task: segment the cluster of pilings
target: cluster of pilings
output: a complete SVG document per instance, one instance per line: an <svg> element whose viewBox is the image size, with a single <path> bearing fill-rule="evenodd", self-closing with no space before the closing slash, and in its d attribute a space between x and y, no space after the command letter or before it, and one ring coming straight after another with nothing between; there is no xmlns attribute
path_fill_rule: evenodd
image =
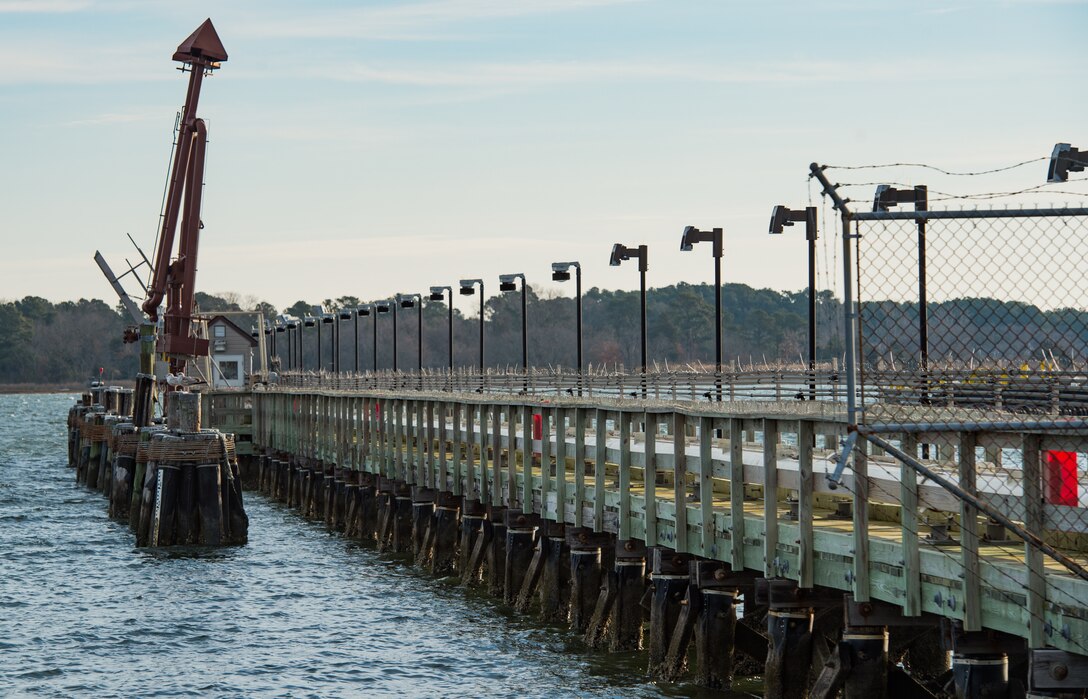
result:
<svg viewBox="0 0 1088 699"><path fill-rule="evenodd" d="M107 496L109 517L128 522L136 534L137 546L204 545L242 544L248 540L248 519L243 508L238 459L234 452L234 436L211 429L200 429L200 403L198 394L168 392L168 423L137 427L132 418L133 391L116 387L93 386L68 413L68 457L78 482Z"/></svg>
<svg viewBox="0 0 1088 699"><path fill-rule="evenodd" d="M733 571L728 564L616 537L610 533L543 520L538 514L483 504L478 500L282 452L268 451L258 459L258 487L264 494L352 539L376 545L380 550L404 554L421 568L438 577L457 576L465 586L480 587L520 612L537 614L543 622L566 623L592 648L617 652L646 650L648 676L665 682L690 681L707 688L728 689L738 675L764 675L766 697L827 697L934 696L952 673L935 625L889 634L885 619L871 625L844 625L845 609L856 607L847 595L799 588L792 580L768 580L751 571ZM1007 673L1007 655L999 654L1001 668ZM990 685L975 674L977 688ZM960 696L992 696L975 691ZM909 665L911 674L895 663Z"/></svg>

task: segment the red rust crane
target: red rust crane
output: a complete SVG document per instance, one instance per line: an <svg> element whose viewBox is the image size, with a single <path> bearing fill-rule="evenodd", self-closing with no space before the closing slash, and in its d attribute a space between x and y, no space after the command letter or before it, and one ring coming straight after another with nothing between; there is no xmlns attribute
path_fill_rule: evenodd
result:
<svg viewBox="0 0 1088 699"><path fill-rule="evenodd" d="M203 120L196 117L202 79L229 58L210 19L208 19L180 45L172 58L183 64L182 70L190 73L185 105L182 113L153 268L153 274L142 309L153 323L158 319L160 303L166 298L162 333L155 348L170 357L170 372L183 372L187 357L207 356L209 340L195 336L192 320L199 237L202 226L200 219L207 131ZM177 256L171 261L179 215L181 219Z"/></svg>

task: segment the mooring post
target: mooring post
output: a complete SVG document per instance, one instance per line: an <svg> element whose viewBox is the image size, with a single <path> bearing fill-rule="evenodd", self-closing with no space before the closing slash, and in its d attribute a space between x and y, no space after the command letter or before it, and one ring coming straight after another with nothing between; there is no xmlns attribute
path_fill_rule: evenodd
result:
<svg viewBox="0 0 1088 699"><path fill-rule="evenodd" d="M639 650L642 646L642 631L643 611L641 602L645 589L646 550L643 542L633 539L617 541L615 553L615 595L609 627L609 649L614 652L632 650Z"/></svg>
<svg viewBox="0 0 1088 699"><path fill-rule="evenodd" d="M536 533L540 523L539 517L533 513L525 513L515 509L507 509L504 513L504 522L506 526L506 558L504 566L504 601L508 604L515 604L524 585L534 554Z"/></svg>
<svg viewBox="0 0 1088 699"><path fill-rule="evenodd" d="M485 558L488 594L498 598L504 597L505 589L507 546L507 527L505 523L506 506L491 505L487 507L486 520L491 530Z"/></svg>
<svg viewBox="0 0 1088 699"><path fill-rule="evenodd" d="M677 628L683 607L691 605L691 599L685 606L691 581L689 568L692 556L659 547L650 548L653 592L650 605L650 626L647 639L648 661L648 675L674 681L681 673L687 653L687 642L696 617L692 612L698 610L685 610L683 628ZM685 637L674 654L672 663L666 662L675 631Z"/></svg>
<svg viewBox="0 0 1088 699"><path fill-rule="evenodd" d="M457 559L458 532L460 513L460 498L452 493L444 491L439 493L435 511L434 525L435 529L433 552L431 559L430 571L434 576L445 576L453 573Z"/></svg>
<svg viewBox="0 0 1088 699"><path fill-rule="evenodd" d="M411 514L412 524L411 537L412 545L411 549L417 565L424 566L429 555L429 544L428 539L433 535L432 521L434 517L436 492L430 488L415 485L411 490Z"/></svg>
<svg viewBox="0 0 1088 699"><path fill-rule="evenodd" d="M961 622L955 621L951 632L952 648L951 670L957 699L987 699L991 697L1006 697L1009 690L1009 668L1008 649L997 637L987 632L963 632Z"/></svg>
<svg viewBox="0 0 1088 699"><path fill-rule="evenodd" d="M564 524L546 521L540 532L545 535L540 538L541 558L541 568L539 585L540 601L540 618L546 622L557 622L567 620L568 611L570 580L569 551L566 544Z"/></svg>
<svg viewBox="0 0 1088 699"><path fill-rule="evenodd" d="M694 642L696 653L695 683L713 689L727 689L731 686L733 674L733 658L737 621L736 608L740 578L732 574L729 567L722 563L714 561L693 561L691 565L692 577L700 599L700 607L694 630Z"/></svg>
<svg viewBox="0 0 1088 699"><path fill-rule="evenodd" d="M476 584L479 580L479 567L482 562L483 554L483 549L478 547L478 543L485 534L483 523L486 518L485 506L477 499L465 497L461 518L461 531L459 568L463 584L468 585Z"/></svg>
<svg viewBox="0 0 1088 699"><path fill-rule="evenodd" d="M601 590L604 571L602 557L602 548L611 545L611 535L604 532L597 533L586 527L572 527L568 526L566 530L566 539L570 554L570 567L569 620L571 629L580 634L584 634L590 623Z"/></svg>
<svg viewBox="0 0 1088 699"><path fill-rule="evenodd" d="M813 609L802 595L798 594L796 581L777 579L763 579L758 582L766 588L766 596L769 606L767 618L768 652L765 667L765 696L786 699L800 699L807 696L809 671L811 662Z"/></svg>

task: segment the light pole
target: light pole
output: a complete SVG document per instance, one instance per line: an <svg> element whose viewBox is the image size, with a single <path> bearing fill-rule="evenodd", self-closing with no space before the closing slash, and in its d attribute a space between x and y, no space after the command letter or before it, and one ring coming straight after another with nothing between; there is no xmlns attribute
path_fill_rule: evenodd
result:
<svg viewBox="0 0 1088 699"><path fill-rule="evenodd" d="M448 292L449 296L448 313L448 360L449 370L452 376L454 360L453 329L453 296L452 287L448 286L431 286L429 298L432 301L442 301L444 292Z"/></svg>
<svg viewBox="0 0 1088 699"><path fill-rule="evenodd" d="M692 251L695 243L704 242L712 242L712 253L715 263L715 380L716 398L718 402L722 400L721 384L722 362L722 290L721 267L723 252L723 228L715 228L710 231L702 231L692 226L688 226L684 229L680 246L681 251Z"/></svg>
<svg viewBox="0 0 1088 699"><path fill-rule="evenodd" d="M328 324L331 325L334 321L334 316L326 311L324 306L321 306L321 313L320 320L322 325ZM320 338L320 325L319 327L319 339L318 343L319 361L318 365L319 371L324 369L323 357L321 355L323 350ZM332 353L333 346L337 340L335 336L336 327L330 327L329 331L334 335L330 339L330 356ZM335 371L336 367L334 362L332 369Z"/></svg>
<svg viewBox="0 0 1088 699"><path fill-rule="evenodd" d="M299 368L301 353L300 349L295 346L299 343L300 327L300 320L292 316L285 316L284 321L286 336L288 343L288 368L293 370Z"/></svg>
<svg viewBox="0 0 1088 699"><path fill-rule="evenodd" d="M515 273L513 274L504 274L499 277L500 282L499 287L500 291L504 293L517 290L516 280L520 279L521 283L521 323L522 357L522 371L528 373L527 342L527 295L525 275L522 273Z"/></svg>
<svg viewBox="0 0 1088 699"><path fill-rule="evenodd" d="M422 297L418 292L411 294L397 294L396 299L402 309L406 309L417 308L417 343L418 369L422 381L423 360L422 351Z"/></svg>
<svg viewBox="0 0 1088 699"><path fill-rule="evenodd" d="M577 349L578 385L579 396L581 394L581 379L583 368L583 339L582 316L582 280L580 263L576 261L569 262L557 262L552 264L552 280L557 281L567 281L571 277L569 269L575 268L576 316Z"/></svg>
<svg viewBox="0 0 1088 699"><path fill-rule="evenodd" d="M773 208L769 229L769 234L782 234L784 227L791 226L796 222L804 222L806 226L806 237L808 253L808 358L810 377L810 400L816 400L816 381L815 376L816 358L816 243L818 234L817 227L817 207L807 207L802 210L791 210L784 206L778 205Z"/></svg>
<svg viewBox="0 0 1088 699"><path fill-rule="evenodd" d="M375 306L372 302L358 306L357 311L357 316L366 316L371 317L372 325L372 371L376 373L377 369L377 319L375 311Z"/></svg>
<svg viewBox="0 0 1088 699"><path fill-rule="evenodd" d="M918 255L918 292L919 304L918 317L920 361L923 378L928 369L928 304L926 258L926 218L921 216L916 219ZM913 203L916 212L923 212L928 210L928 188L924 185L916 186L911 189L897 189L888 185L879 185L875 193L873 211L886 211L900 203ZM928 387L923 385L923 399L927 399Z"/></svg>
<svg viewBox="0 0 1088 699"><path fill-rule="evenodd" d="M303 327L301 331L302 337L300 341L300 347L302 354L302 370L306 370L305 359L305 347L304 336L305 328L317 326L317 337L318 345L320 345L320 328L319 321L313 316L305 316L303 320ZM320 355L320 351L318 351L318 358ZM321 350L319 346L317 350Z"/></svg>
<svg viewBox="0 0 1088 699"><path fill-rule="evenodd" d="M485 305L484 290L484 284L482 279L464 279L459 282L460 287L459 293L465 296L472 296L475 292L474 285L478 285L480 297L479 320L479 368L482 377L484 370L484 309Z"/></svg>
<svg viewBox="0 0 1088 699"><path fill-rule="evenodd" d="M353 316L353 309L341 308L338 313L336 328L337 328L336 335L337 339L336 346L336 370L340 372L341 356L341 344L342 332L341 321L351 320ZM355 363L357 368L357 343L358 339L357 335L358 325L357 319L355 323L356 339L355 345L356 349Z"/></svg>
<svg viewBox="0 0 1088 699"><path fill-rule="evenodd" d="M380 301L375 304L376 313L383 314L387 313L391 314L393 323L392 342L393 355L392 364L392 369L395 374L398 370L398 348L397 315L396 304L391 301Z"/></svg>
<svg viewBox="0 0 1088 699"><path fill-rule="evenodd" d="M640 274L640 316L642 393L644 399L647 395L646 375L647 367L647 329L646 306L646 272L648 268L648 248L645 244L631 247L616 243L613 247L609 262L609 266L618 266L623 262L636 257Z"/></svg>

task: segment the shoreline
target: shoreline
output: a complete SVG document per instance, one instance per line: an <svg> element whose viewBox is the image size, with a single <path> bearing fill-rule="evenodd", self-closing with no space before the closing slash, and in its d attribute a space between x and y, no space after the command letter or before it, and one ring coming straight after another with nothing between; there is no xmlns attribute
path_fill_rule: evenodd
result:
<svg viewBox="0 0 1088 699"><path fill-rule="evenodd" d="M87 390L87 381L82 382L48 383L0 383L0 394L36 394L65 393L80 394ZM133 388L136 382L129 380L123 380L108 384L127 388Z"/></svg>

